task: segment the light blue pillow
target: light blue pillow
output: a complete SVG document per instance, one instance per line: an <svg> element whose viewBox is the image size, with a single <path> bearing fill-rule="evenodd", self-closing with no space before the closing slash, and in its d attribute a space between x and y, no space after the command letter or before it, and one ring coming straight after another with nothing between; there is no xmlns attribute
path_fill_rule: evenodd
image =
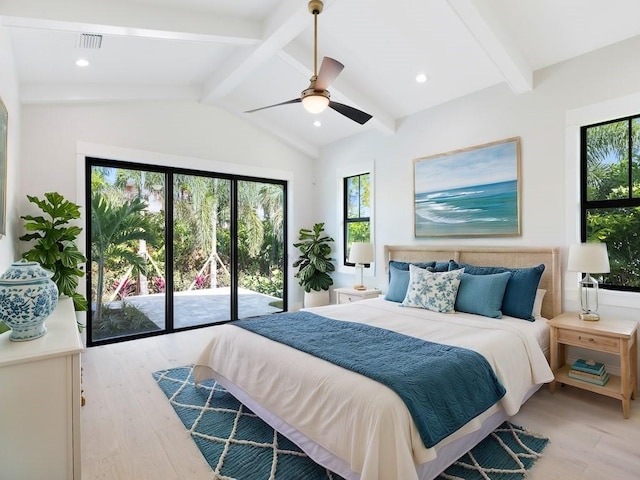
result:
<svg viewBox="0 0 640 480"><path fill-rule="evenodd" d="M400 302L404 300L407 290L409 282L409 266L412 264L420 268L427 269L431 269L436 262L419 262L415 263L395 261L389 261L389 283L388 290L384 298L389 301Z"/></svg>
<svg viewBox="0 0 640 480"><path fill-rule="evenodd" d="M475 314L493 318L502 318L502 313L501 308L507 284L511 276L511 272L503 272L503 273L480 275L472 275L465 272L462 277L455 303L455 310L457 311Z"/></svg>
<svg viewBox="0 0 640 480"><path fill-rule="evenodd" d="M451 259L449 269L455 269L464 268L466 273L474 275L483 275L507 272L511 272L511 277L508 282L505 292L501 309L504 316L506 315L530 321L534 321L533 308L537 290L545 265L541 264L537 266L526 268L491 267L475 266L456 262Z"/></svg>
<svg viewBox="0 0 640 480"><path fill-rule="evenodd" d="M428 309L442 313L450 313L454 311L455 302L464 269L445 272L433 272L410 265L409 275L410 274L408 289L405 298L402 303L403 306Z"/></svg>
<svg viewBox="0 0 640 480"><path fill-rule="evenodd" d="M409 283L409 269L405 270L397 268L390 264L389 267L389 284L387 292L385 295L385 300L396 302L402 302L405 298Z"/></svg>

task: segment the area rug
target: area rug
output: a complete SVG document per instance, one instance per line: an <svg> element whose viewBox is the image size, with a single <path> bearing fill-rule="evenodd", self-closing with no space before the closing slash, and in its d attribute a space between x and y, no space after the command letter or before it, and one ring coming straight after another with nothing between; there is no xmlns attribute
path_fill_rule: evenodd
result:
<svg viewBox="0 0 640 480"><path fill-rule="evenodd" d="M153 376L214 472L213 480L343 480L339 476L316 464L292 442L278 433L237 400L220 385L212 381L205 382L196 387L192 378L192 365L154 372ZM521 427L506 422L451 466L438 478L442 480L521 480L537 459L548 442L547 438L527 431Z"/></svg>

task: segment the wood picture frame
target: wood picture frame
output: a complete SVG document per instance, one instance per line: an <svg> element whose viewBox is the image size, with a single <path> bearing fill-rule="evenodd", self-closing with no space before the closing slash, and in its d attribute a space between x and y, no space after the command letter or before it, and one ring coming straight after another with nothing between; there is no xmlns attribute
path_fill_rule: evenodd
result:
<svg viewBox="0 0 640 480"><path fill-rule="evenodd" d="M520 136L453 151L414 159L414 237L466 236L516 236L521 234L520 217Z"/></svg>

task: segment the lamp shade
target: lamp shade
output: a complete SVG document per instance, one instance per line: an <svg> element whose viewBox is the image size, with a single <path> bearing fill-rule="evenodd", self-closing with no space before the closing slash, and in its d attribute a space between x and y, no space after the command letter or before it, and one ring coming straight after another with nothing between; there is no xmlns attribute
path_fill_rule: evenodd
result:
<svg viewBox="0 0 640 480"><path fill-rule="evenodd" d="M356 264L368 264L374 261L374 251L373 244L369 243L354 242L352 243L349 255L349 262Z"/></svg>
<svg viewBox="0 0 640 480"><path fill-rule="evenodd" d="M588 273L610 273L610 268L607 248L605 243L583 243L570 246L568 261L567 270Z"/></svg>

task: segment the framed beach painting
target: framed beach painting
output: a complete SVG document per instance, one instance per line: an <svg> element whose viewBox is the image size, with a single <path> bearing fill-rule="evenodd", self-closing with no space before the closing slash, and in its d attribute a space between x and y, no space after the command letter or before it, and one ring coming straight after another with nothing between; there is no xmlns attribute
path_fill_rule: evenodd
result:
<svg viewBox="0 0 640 480"><path fill-rule="evenodd" d="M499 141L421 158L414 159L414 233L416 237L447 236L515 236L520 234L520 137L515 137Z"/></svg>

